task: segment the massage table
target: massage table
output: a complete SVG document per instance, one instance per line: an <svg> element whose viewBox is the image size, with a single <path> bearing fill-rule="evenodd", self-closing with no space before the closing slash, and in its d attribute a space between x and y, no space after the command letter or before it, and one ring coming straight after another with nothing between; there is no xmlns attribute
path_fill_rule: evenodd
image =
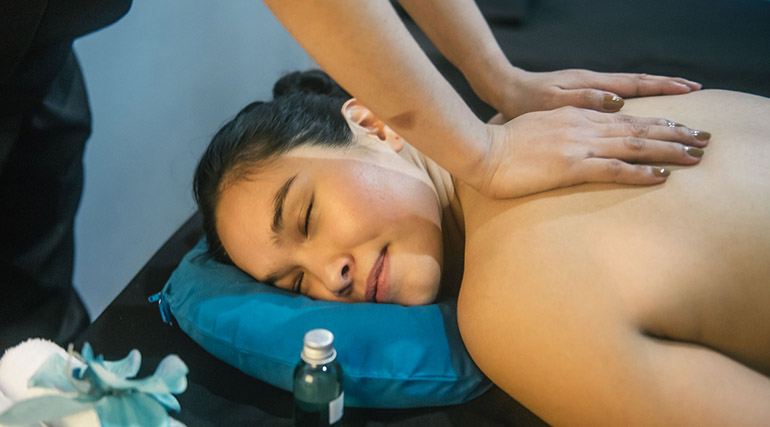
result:
<svg viewBox="0 0 770 427"><path fill-rule="evenodd" d="M703 83L704 87L738 90L770 97L770 0L682 0L674 2L661 0L629 1L597 0L582 2L567 0L479 0L479 5L511 62L530 71L582 68L611 72L637 72L681 76ZM189 426L226 425L291 426L292 397L290 393L248 376L208 354L177 327L163 323L156 304L149 303L146 298L160 291L178 263L202 236L200 215L196 213L174 233L75 343L77 350L87 341L108 360L123 359L132 348L139 349L143 357L141 377L148 375L166 354L178 354L190 368L187 391L178 396L183 411L173 416ZM494 387L480 397L460 405L412 409L383 409L345 408L345 426L543 426L544 422L498 388ZM406 24L442 74L452 83L478 116L485 120L495 113L474 95L457 70L442 57L412 22L406 19Z"/></svg>

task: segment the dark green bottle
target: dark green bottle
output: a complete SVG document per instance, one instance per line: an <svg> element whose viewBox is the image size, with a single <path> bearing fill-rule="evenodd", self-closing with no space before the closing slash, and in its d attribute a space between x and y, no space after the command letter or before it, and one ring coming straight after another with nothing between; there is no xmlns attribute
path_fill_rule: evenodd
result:
<svg viewBox="0 0 770 427"><path fill-rule="evenodd" d="M309 427L332 426L342 426L344 396L342 381L342 369L336 359L336 353L333 334L329 331L324 329L315 329L306 333L300 361L294 371L293 391L294 399L293 417L295 426Z"/></svg>

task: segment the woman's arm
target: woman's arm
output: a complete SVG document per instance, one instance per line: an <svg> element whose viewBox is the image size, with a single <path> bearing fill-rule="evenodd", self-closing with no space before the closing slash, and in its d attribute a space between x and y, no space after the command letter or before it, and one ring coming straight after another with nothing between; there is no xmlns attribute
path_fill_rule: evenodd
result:
<svg viewBox="0 0 770 427"><path fill-rule="evenodd" d="M489 140L485 126L472 112L431 63L404 26L390 3L382 0L366 1L349 0L305 1L265 0L267 5L292 35L327 73L402 136L447 169L466 177L471 175L476 165L482 163L489 148Z"/></svg>
<svg viewBox="0 0 770 427"><path fill-rule="evenodd" d="M325 0L265 0L268 6L294 37L329 74L397 132L459 179L490 196L511 197L587 181L638 184L655 184L665 180L659 169L616 161L656 161L683 164L696 164L700 159L686 154L681 144L703 146L707 141L694 138L685 128L667 128L663 119L654 122L655 128L648 132L649 121L634 118L609 116L599 119L583 111L558 110L544 118L522 116L516 119L517 126L484 125L433 66L403 25L388 1ZM536 136L559 128L558 138L544 140ZM459 28L464 33L475 29L471 26ZM448 6L436 3L443 11ZM589 125L589 132L580 128Z"/></svg>
<svg viewBox="0 0 770 427"><path fill-rule="evenodd" d="M480 98L505 115L509 120L526 112L556 108L568 105L602 111L618 111L624 103L615 96L625 97L688 93L701 88L700 84L683 79L641 74L597 73L584 70L567 70L545 73L531 73L513 66L505 56L478 8L472 0L400 0L400 3L447 59L460 69Z"/></svg>

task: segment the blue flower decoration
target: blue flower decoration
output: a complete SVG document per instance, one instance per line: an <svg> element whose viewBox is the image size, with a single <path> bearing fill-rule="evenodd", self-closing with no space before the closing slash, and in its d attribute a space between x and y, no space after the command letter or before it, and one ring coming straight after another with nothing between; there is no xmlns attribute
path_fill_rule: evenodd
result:
<svg viewBox="0 0 770 427"><path fill-rule="evenodd" d="M180 411L180 406L173 394L179 394L185 391L187 386L186 376L189 370L183 361L176 355L169 355L162 360L151 377L140 379L131 379L138 374L141 363L141 353L134 348L124 359L116 361L105 361L101 355L95 357L89 344L85 343L80 355L70 350L69 360L55 353L49 357L29 380L29 386L57 389L67 394L41 396L18 402L0 415L0 424L21 425L57 419L94 408L103 427L134 425L147 426L168 426L170 421L167 410ZM72 358L77 358L84 366L72 368Z"/></svg>

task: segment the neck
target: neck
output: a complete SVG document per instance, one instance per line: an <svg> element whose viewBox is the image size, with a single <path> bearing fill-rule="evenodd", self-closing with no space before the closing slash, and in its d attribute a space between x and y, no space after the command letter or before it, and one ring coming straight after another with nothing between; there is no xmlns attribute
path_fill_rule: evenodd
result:
<svg viewBox="0 0 770 427"><path fill-rule="evenodd" d="M400 154L406 159L424 171L434 186L441 207L442 217L442 228L444 255L442 277L442 283L439 298L449 297L454 298L458 295L463 272L465 240L465 226L462 206L456 192L456 184L452 175L436 163L406 143Z"/></svg>

